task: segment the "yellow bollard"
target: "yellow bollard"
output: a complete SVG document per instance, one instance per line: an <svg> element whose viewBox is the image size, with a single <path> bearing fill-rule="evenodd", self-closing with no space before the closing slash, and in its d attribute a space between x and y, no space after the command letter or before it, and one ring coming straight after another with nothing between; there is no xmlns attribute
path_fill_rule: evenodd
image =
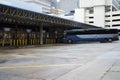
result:
<svg viewBox="0 0 120 80"><path fill-rule="evenodd" d="M36 46L38 44L38 40L36 38Z"/></svg>
<svg viewBox="0 0 120 80"><path fill-rule="evenodd" d="M25 45L27 45L27 39L25 39Z"/></svg>
<svg viewBox="0 0 120 80"><path fill-rule="evenodd" d="M34 46L36 43L34 38L34 40Z"/></svg>
<svg viewBox="0 0 120 80"><path fill-rule="evenodd" d="M24 39L22 41L24 47L24 45L25 40Z"/></svg>
<svg viewBox="0 0 120 80"><path fill-rule="evenodd" d="M47 44L47 39L45 39L45 44Z"/></svg>
<svg viewBox="0 0 120 80"><path fill-rule="evenodd" d="M34 40L34 46L35 44L35 38Z"/></svg>
<svg viewBox="0 0 120 80"><path fill-rule="evenodd" d="M24 45L26 45L26 39L24 39Z"/></svg>
<svg viewBox="0 0 120 80"><path fill-rule="evenodd" d="M1 43L2 43L0 39L0 45L1 47Z"/></svg>
<svg viewBox="0 0 120 80"><path fill-rule="evenodd" d="M21 44L23 47L24 42L23 44L23 39L21 39Z"/></svg>
<svg viewBox="0 0 120 80"><path fill-rule="evenodd" d="M37 43L39 46L39 39L37 39Z"/></svg>
<svg viewBox="0 0 120 80"><path fill-rule="evenodd" d="M54 39L54 43L56 43L56 39Z"/></svg>
<svg viewBox="0 0 120 80"><path fill-rule="evenodd" d="M5 40L3 38L2 43L2 47L6 46L5 45Z"/></svg>
<svg viewBox="0 0 120 80"><path fill-rule="evenodd" d="M32 44L32 39L30 40L31 42L31 46Z"/></svg>
<svg viewBox="0 0 120 80"><path fill-rule="evenodd" d="M15 42L17 41L13 40L14 45L15 47Z"/></svg>
<svg viewBox="0 0 120 80"><path fill-rule="evenodd" d="M36 38L35 40L35 46L37 43Z"/></svg>
<svg viewBox="0 0 120 80"><path fill-rule="evenodd" d="M40 43L40 38L39 40L39 45Z"/></svg>
<svg viewBox="0 0 120 80"><path fill-rule="evenodd" d="M10 46L12 46L12 39L10 39Z"/></svg>
<svg viewBox="0 0 120 80"><path fill-rule="evenodd" d="M37 45L37 39L35 39L36 41L35 40L36 43L35 44Z"/></svg>
<svg viewBox="0 0 120 80"><path fill-rule="evenodd" d="M19 41L18 38L16 43L18 43L16 45L18 46L19 45Z"/></svg>
<svg viewBox="0 0 120 80"><path fill-rule="evenodd" d="M35 39L33 39L33 43L35 46Z"/></svg>
<svg viewBox="0 0 120 80"><path fill-rule="evenodd" d="M20 47L22 44L22 40L20 38Z"/></svg>
<svg viewBox="0 0 120 80"><path fill-rule="evenodd" d="M36 43L38 46L38 39L36 39Z"/></svg>
<svg viewBox="0 0 120 80"><path fill-rule="evenodd" d="M26 45L25 42L26 40L24 38L24 47Z"/></svg>
<svg viewBox="0 0 120 80"><path fill-rule="evenodd" d="M38 40L38 46L39 44L39 38Z"/></svg>
<svg viewBox="0 0 120 80"><path fill-rule="evenodd" d="M33 39L33 43L35 46L35 39Z"/></svg>
<svg viewBox="0 0 120 80"><path fill-rule="evenodd" d="M34 45L33 40L32 38L32 45Z"/></svg>
<svg viewBox="0 0 120 80"><path fill-rule="evenodd" d="M35 46L37 43L35 38L34 41Z"/></svg>
<svg viewBox="0 0 120 80"><path fill-rule="evenodd" d="M47 39L47 45L49 43L49 39Z"/></svg>

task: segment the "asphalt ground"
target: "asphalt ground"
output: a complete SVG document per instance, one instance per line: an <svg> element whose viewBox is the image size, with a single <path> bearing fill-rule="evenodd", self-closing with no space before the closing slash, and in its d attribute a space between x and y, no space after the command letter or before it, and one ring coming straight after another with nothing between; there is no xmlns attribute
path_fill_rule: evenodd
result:
<svg viewBox="0 0 120 80"><path fill-rule="evenodd" d="M34 47L14 49L0 49L0 80L120 80L120 41L115 41L117 42L107 43L94 43L74 44L62 44L50 45L46 45L39 47Z"/></svg>

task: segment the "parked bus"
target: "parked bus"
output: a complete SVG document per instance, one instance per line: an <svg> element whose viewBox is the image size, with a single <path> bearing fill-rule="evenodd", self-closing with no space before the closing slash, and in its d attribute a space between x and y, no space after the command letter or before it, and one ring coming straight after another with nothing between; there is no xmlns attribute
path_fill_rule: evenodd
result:
<svg viewBox="0 0 120 80"><path fill-rule="evenodd" d="M95 42L93 41L106 42L110 42L114 41L119 40L118 36L119 38L118 30L116 29L105 29L99 28L101 29L76 29L68 30L64 31L64 35L63 42L66 43L71 43L84 42L84 41L87 42L93 42L91 41Z"/></svg>
<svg viewBox="0 0 120 80"><path fill-rule="evenodd" d="M119 31L119 41L120 39L120 29Z"/></svg>

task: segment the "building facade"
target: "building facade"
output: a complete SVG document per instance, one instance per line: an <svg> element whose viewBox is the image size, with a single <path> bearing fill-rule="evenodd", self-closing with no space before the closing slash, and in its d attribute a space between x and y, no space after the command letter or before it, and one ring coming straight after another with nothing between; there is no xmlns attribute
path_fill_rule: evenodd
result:
<svg viewBox="0 0 120 80"><path fill-rule="evenodd" d="M45 13L50 13L51 11L51 0L21 0L19 1L23 1L27 3L34 4L41 7L42 8L42 12Z"/></svg>
<svg viewBox="0 0 120 80"><path fill-rule="evenodd" d="M69 13L71 11L76 10L74 9L79 8L79 0L60 0L57 4L57 8L63 10L67 13Z"/></svg>
<svg viewBox="0 0 120 80"><path fill-rule="evenodd" d="M36 5L40 7L41 9L42 7L42 13L49 14L60 14L64 13L64 11L59 9L56 9L57 5L57 0L20 0L18 1L23 1L27 3Z"/></svg>
<svg viewBox="0 0 120 80"><path fill-rule="evenodd" d="M116 28L120 29L120 1L116 0L80 0L80 9L76 9L75 11L74 20L86 23L93 25L100 26L98 27L112 28Z"/></svg>

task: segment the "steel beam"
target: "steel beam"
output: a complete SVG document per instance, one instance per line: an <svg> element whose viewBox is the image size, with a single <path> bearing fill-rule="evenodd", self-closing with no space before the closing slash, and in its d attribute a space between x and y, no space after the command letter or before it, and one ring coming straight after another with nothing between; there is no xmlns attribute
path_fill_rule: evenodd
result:
<svg viewBox="0 0 120 80"><path fill-rule="evenodd" d="M21 24L27 24L39 26L41 22L42 23L47 23L61 25L62 28L63 25L67 27L71 27L75 28L73 27L77 28L75 27L80 28L86 28L90 27L89 25L81 23L74 21L69 20L56 17L47 15L40 13L33 12L29 11L16 8L3 5L0 5L0 21L3 22L7 22ZM91 27L96 27L94 26L93 26Z"/></svg>

